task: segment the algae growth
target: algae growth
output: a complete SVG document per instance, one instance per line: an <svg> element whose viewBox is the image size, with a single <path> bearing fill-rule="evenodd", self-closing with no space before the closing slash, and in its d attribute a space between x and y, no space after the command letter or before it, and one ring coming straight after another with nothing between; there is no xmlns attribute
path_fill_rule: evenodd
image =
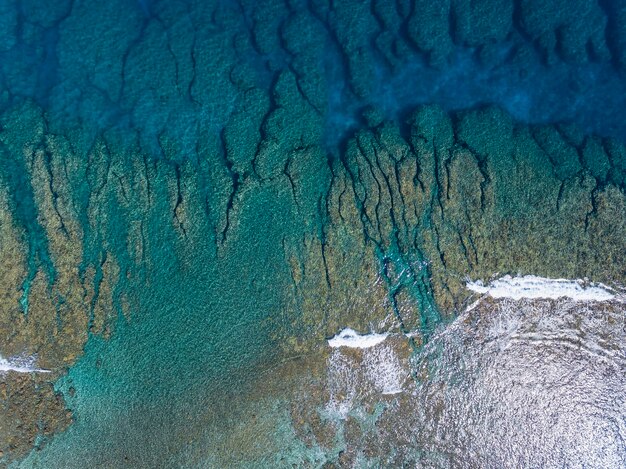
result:
<svg viewBox="0 0 626 469"><path fill-rule="evenodd" d="M624 409L602 401L611 392L623 403L623 303L503 302L488 300L466 313L475 297L466 282L509 274L598 281L618 289L624 282L626 139L626 11L619 1L302 1L64 1L6 0L0 9L0 358L51 373L0 371L0 464L21 467L348 467L564 465L588 455L588 465L617 466L624 462ZM542 414L564 423L548 449L531 439L532 455L515 423L497 416L529 400L528 385L546 398L536 404L544 410L552 397L588 393L586 385L559 388L552 376L568 374L574 361L591 383L601 379L595 358L566 355L555 338L579 334L580 348L606 357L608 380L583 403L600 410L595 414L569 406ZM554 366L533 368L551 378L539 385L522 358L538 361L532 340L499 355L511 342L494 320L521 321L515 330L556 340L544 349ZM389 335L383 343L367 350L333 349L327 341L344 329ZM572 428L602 444L580 454L576 438L565 438ZM482 438L484 425L500 428L503 442ZM520 428L532 424L532 415L519 410ZM474 395L480 404L478 416L469 408ZM470 420L465 427L454 421L454 414ZM489 390L503 399L490 402Z"/></svg>

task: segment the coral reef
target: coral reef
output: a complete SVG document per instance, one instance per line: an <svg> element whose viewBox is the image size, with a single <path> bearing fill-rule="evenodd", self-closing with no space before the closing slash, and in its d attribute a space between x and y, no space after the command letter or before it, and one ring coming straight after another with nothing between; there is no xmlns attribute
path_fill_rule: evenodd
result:
<svg viewBox="0 0 626 469"><path fill-rule="evenodd" d="M406 380L398 374L465 310L471 295L465 282L507 274L590 279L612 285L626 283L624 266L626 155L624 10L611 1L463 1L184 1L38 2L23 0L0 4L0 357L30 356L46 374L0 373L0 464L45 467L132 467L321 464L402 464L421 459L401 448L414 443L378 437L373 423L418 404L390 392L416 385L416 371ZM395 380L389 389L372 373L357 378L377 390L342 431L344 440L321 409L331 361L339 375L347 368L383 364ZM384 352L329 350L326 341L344 329L391 334ZM346 400L331 388L335 402Z"/></svg>

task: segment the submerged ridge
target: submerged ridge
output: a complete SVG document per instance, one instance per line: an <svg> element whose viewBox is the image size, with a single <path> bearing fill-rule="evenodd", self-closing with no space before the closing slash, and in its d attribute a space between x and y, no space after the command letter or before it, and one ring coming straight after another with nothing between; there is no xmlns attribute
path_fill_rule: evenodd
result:
<svg viewBox="0 0 626 469"><path fill-rule="evenodd" d="M603 391L619 393L623 373L594 390L596 358L623 349L622 291L606 285L623 285L626 230L625 16L618 2L548 0L358 1L58 1L9 0L0 4L0 352L3 357L37 356L37 365L0 359L0 463L17 467L285 467L448 466L566 465L582 454L576 448L581 440L559 427L545 448L531 438L532 455L524 452L519 430L503 412L528 421L526 388L512 377L535 378L523 358L552 374L536 387L547 400L570 392L603 412L598 432L585 426L597 418L588 411L579 433L595 443L620 437L624 414L602 401ZM568 363L590 381L561 389L552 377L573 372ZM605 460L593 444L588 452L608 466L625 458L609 443ZM503 440L472 438L469 429L498 428ZM583 328L583 350L604 352L579 356L571 339ZM539 425L561 417L545 406ZM555 367L538 360L545 345ZM521 328L520 341L510 341L512 328ZM556 337L537 344L524 337Z"/></svg>

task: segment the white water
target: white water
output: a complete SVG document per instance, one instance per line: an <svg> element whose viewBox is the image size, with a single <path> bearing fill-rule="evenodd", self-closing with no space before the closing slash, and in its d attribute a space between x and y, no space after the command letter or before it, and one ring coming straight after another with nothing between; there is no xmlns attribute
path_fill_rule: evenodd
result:
<svg viewBox="0 0 626 469"><path fill-rule="evenodd" d="M28 373L32 372L41 373L49 373L51 370L39 369L32 367L33 359L21 360L8 360L0 356L0 373L8 372L11 371L21 373Z"/></svg>
<svg viewBox="0 0 626 469"><path fill-rule="evenodd" d="M616 300L622 301L615 290L601 283L593 283L582 280L552 279L530 275L519 277L512 277L508 275L484 285L482 281L468 282L466 286L470 290L482 294L486 294L494 298L508 298L516 300L523 299L556 299L565 297L577 301L598 301L602 302Z"/></svg>
<svg viewBox="0 0 626 469"><path fill-rule="evenodd" d="M330 339L328 341L329 346L333 348L341 347L358 348L364 349L372 347L381 343L389 336L385 333L373 333L362 335L359 334L354 330L350 328L344 328L341 332Z"/></svg>

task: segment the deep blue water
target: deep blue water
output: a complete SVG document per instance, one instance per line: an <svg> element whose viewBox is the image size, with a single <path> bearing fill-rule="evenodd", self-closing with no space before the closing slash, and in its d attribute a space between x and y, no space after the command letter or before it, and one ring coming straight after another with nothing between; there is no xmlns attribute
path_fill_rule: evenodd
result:
<svg viewBox="0 0 626 469"><path fill-rule="evenodd" d="M612 60L590 53L582 57L551 57L549 65L544 55L515 23L504 40L477 47L453 42L444 62L431 66L426 54L414 47L404 28L399 6L374 1L371 8L357 8L355 14L364 16L351 23L321 3L295 2L289 9L277 3L243 4L232 1L208 3L116 0L106 6L68 0L56 2L44 13L36 3L18 2L18 7L5 3L5 39L0 55L3 65L1 80L5 87L4 108L21 99L32 99L51 113L50 126L75 124L92 136L109 128L133 129L142 133L142 140L149 148L160 134L166 133L191 146L200 131L200 122L215 133L228 123L243 95L229 79L242 73L250 84L268 93L278 71L294 71L305 98L321 112L325 145L331 152L354 129L364 125L363 112L372 107L388 119L400 119L418 104L437 103L449 110L463 109L483 104L497 104L525 123L573 122L589 133L626 139L625 85L615 52ZM608 16L607 43L615 49L619 44L619 27L614 18L622 5L617 1L601 4L614 15ZM274 9L266 27L277 37L258 39L256 35L267 34L254 16L267 9ZM350 69L351 54L345 49L359 49L363 84ZM306 24L299 42L289 42L300 23ZM389 30L385 31L384 14L372 19L377 11L389 11ZM381 38L384 32L394 37L387 49ZM340 42L351 34L358 38L355 45ZM233 37L242 44L231 48Z"/></svg>
<svg viewBox="0 0 626 469"><path fill-rule="evenodd" d="M203 437L204 426L228 405L214 401L243 393L257 367L277 357L276 329L299 328L294 298L284 299L292 284L284 246L310 238L323 244L325 236L321 194L335 162L356 131L389 120L400 125L419 104L438 104L447 112L495 104L524 124L570 123L589 133L626 142L626 9L621 1L593 3L593 9L580 2L554 1L553 11L532 16L535 1L493 2L482 37L471 38L460 23L470 21L482 32L480 17L434 14L414 27L415 18L428 17L428 2L219 1L115 0L105 2L69 0L48 2L9 0L0 3L0 111L8 114L30 100L45 111L46 131L70 137L77 156L86 160L98 137L107 137L123 171L133 172L137 153L148 155L144 163L154 176L151 211L124 206L112 191L105 196L109 208L95 227L86 216L91 200L91 177L104 165L104 157L85 164L71 189L86 239L80 271L94 265L100 277L104 253L117 260L122 275L112 291L112 338L91 334L83 355L55 385L76 417L74 425L28 457L21 467L106 467L111 460L120 467L171 467L189 442L182 440L190 433ZM12 195L14 217L28 232L29 275L23 282L25 313L29 285L39 267L55 274L21 158L2 157L0 171ZM300 170L305 189L297 202L315 215L304 220L297 218L290 185L262 185L289 167L280 155L320 144L320 162ZM182 188L205 202L189 212L184 241L169 224L174 190L181 201L181 170L197 175L197 187ZM141 221L145 239L142 261L136 265L128 245L131 224ZM388 252L376 251L378 265L389 259L403 272L409 264L393 244ZM440 320L429 292L419 291L430 326ZM122 314L122 298L130 296L130 320ZM254 178L254 198L241 188ZM411 252L406 258L422 260L421 253ZM241 204L236 219L232 213L234 204ZM500 3L510 5L495 15ZM279 315L289 317L279 328ZM131 197L142 191L131 186ZM581 45L573 38L588 37Z"/></svg>

